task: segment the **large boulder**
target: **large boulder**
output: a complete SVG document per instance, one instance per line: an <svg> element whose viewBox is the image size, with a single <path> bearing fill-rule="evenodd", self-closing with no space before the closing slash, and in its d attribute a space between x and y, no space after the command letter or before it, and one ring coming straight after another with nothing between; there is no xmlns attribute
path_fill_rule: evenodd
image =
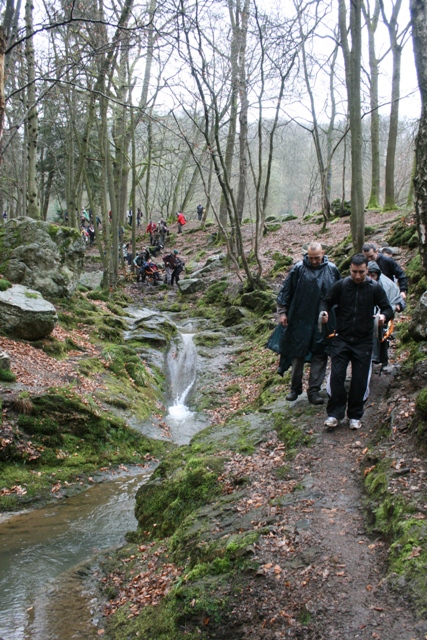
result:
<svg viewBox="0 0 427 640"><path fill-rule="evenodd" d="M409 333L414 340L418 342L427 340L427 291L422 294L422 295L413 313L411 321L408 328Z"/></svg>
<svg viewBox="0 0 427 640"><path fill-rule="evenodd" d="M103 281L104 271L99 271L86 272L82 273L79 279L79 284L80 284L91 290L101 287Z"/></svg>
<svg viewBox="0 0 427 640"><path fill-rule="evenodd" d="M182 294L191 294L200 291L204 290L206 287L205 283L200 279L194 278L196 279L190 278L192 279L186 279L178 281L178 288Z"/></svg>
<svg viewBox="0 0 427 640"><path fill-rule="evenodd" d="M21 217L9 220L0 230L0 251L1 259L0 270L11 282L32 288L48 297L68 297L72 295L77 285L83 268L85 245L77 230L52 224L27 217Z"/></svg>
<svg viewBox="0 0 427 640"><path fill-rule="evenodd" d="M2 332L14 337L29 340L35 340L43 338L51 333L57 321L57 316L55 307L49 302L44 299L40 293L21 285L15 285L5 291L0 293L0 325Z"/></svg>

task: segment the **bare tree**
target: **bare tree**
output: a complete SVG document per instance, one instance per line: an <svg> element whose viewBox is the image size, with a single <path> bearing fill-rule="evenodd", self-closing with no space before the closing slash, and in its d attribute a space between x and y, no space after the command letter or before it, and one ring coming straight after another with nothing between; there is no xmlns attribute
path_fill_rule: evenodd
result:
<svg viewBox="0 0 427 640"><path fill-rule="evenodd" d="M378 92L379 62L376 55L375 40L375 34L378 26L380 13L380 4L379 0L374 0L374 8L371 16L369 0L365 0L367 1L362 3L362 10L368 30L369 64L370 74L369 78L370 100L371 150L371 186L369 200L367 206L368 209L378 209L379 205L380 189L380 155L379 132L379 114L378 107L379 103Z"/></svg>
<svg viewBox="0 0 427 640"><path fill-rule="evenodd" d="M412 33L415 62L422 105L422 110L416 142L416 168L414 180L415 192L415 205L422 263L425 271L427 271L427 4L426 0L411 0L410 5L412 28Z"/></svg>
<svg viewBox="0 0 427 640"><path fill-rule="evenodd" d="M400 84L402 50L404 45L406 36L410 25L406 25L404 29L399 33L398 18L402 2L402 0L397 0L393 5L392 13L390 19L387 18L384 8L384 4L383 0L379 0L383 19L388 29L391 49L393 58L392 86L391 91L391 103L389 133L386 158L384 210L392 210L396 208L394 178L395 180L395 163L397 138L399 118Z"/></svg>
<svg viewBox="0 0 427 640"><path fill-rule="evenodd" d="M351 135L351 226L353 246L356 251L360 251L364 241L364 204L362 170L362 137L361 114L361 79L360 75L361 65L361 8L362 0L352 0L350 10L349 27L351 42L351 48L348 37L347 12L345 0L339 0L339 22L341 42L344 57L348 102L350 131Z"/></svg>

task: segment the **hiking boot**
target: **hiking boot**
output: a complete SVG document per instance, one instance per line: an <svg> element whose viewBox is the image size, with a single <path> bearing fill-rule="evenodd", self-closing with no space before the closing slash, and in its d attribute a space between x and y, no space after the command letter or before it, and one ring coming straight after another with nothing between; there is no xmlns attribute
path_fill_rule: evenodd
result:
<svg viewBox="0 0 427 640"><path fill-rule="evenodd" d="M322 405L324 402L324 400L317 391L313 393L308 395L308 400L310 404L317 405Z"/></svg>
<svg viewBox="0 0 427 640"><path fill-rule="evenodd" d="M349 422L349 428L353 430L357 430L361 428L362 426L362 424L360 420L358 419L350 419Z"/></svg>
<svg viewBox="0 0 427 640"><path fill-rule="evenodd" d="M295 391L293 390L291 390L286 397L286 400L290 402L294 401L298 398L299 394Z"/></svg>
<svg viewBox="0 0 427 640"><path fill-rule="evenodd" d="M338 425L338 419L332 416L328 416L324 423L325 427L329 429L332 428L336 428Z"/></svg>

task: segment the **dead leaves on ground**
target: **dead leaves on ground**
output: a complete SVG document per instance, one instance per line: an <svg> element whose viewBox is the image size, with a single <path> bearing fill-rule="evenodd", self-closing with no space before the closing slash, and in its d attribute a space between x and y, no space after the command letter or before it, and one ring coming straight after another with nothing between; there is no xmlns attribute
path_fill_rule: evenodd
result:
<svg viewBox="0 0 427 640"><path fill-rule="evenodd" d="M11 369L17 378L17 382L24 384L27 388L44 389L56 385L67 383L73 380L77 382L81 390L91 393L99 387L99 382L80 375L77 371L75 363L69 360L60 361L50 356L40 349L35 348L27 342L21 342L0 336L0 349L8 353L11 359ZM71 337L76 343L80 342L81 346L92 355L97 355L97 350L86 341L77 339L74 331ZM64 340L64 335L71 336L61 328L55 328L54 333L57 332L57 339ZM83 352L74 352L80 356Z"/></svg>
<svg viewBox="0 0 427 640"><path fill-rule="evenodd" d="M118 608L124 605L129 605L129 618L138 615L143 607L148 605L155 606L167 595L174 581L181 575L183 570L172 563L165 561L166 547L162 546L153 551L154 543L147 545L143 545L139 547L140 556L133 555L122 560L123 564L133 563L133 567L130 572L131 574L137 571L136 575L131 575L129 579L124 572L113 572L103 579L104 584L115 587L118 591L118 595L107 604L104 609L104 615L109 616L116 612Z"/></svg>

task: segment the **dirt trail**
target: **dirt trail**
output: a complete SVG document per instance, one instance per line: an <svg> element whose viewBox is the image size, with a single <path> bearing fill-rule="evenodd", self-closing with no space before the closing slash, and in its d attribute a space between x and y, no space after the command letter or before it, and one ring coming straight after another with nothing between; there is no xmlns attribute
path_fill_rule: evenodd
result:
<svg viewBox="0 0 427 640"><path fill-rule="evenodd" d="M345 424L330 432L324 430L325 408L321 406L309 420L316 439L316 444L301 451L293 461L290 473L293 479L298 478L301 489L290 494L288 499L283 500L274 525L270 529L270 537L264 537L255 558L264 569L244 600L233 612L239 620L239 638L271 638L344 639L419 640L427 638L427 621L418 621L403 593L392 592L385 579L387 546L381 539L366 534L359 462L381 414L381 405L391 377L373 375L370 400L364 418L364 427L359 431L351 431ZM295 411L308 405L304 394L294 404Z"/></svg>

